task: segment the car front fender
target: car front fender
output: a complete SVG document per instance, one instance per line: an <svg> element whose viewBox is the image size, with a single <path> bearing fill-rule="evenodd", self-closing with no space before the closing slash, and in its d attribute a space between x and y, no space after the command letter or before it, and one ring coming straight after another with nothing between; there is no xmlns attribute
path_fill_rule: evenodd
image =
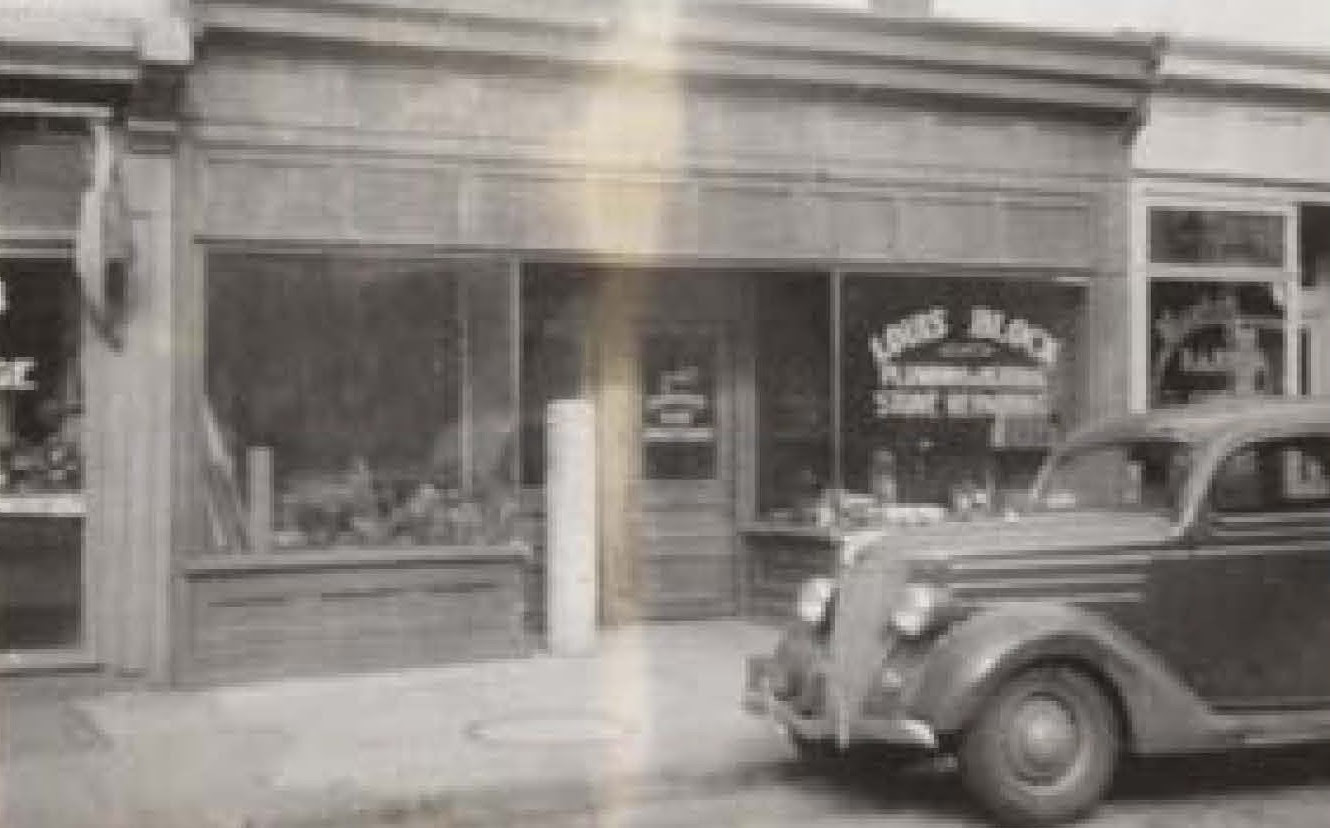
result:
<svg viewBox="0 0 1330 828"><path fill-rule="evenodd" d="M1002 682L1037 664L1062 663L1076 665L1100 680L1123 714L1127 747L1137 753L1187 752L1222 745L1224 728L1205 703L1141 643L1103 617L1074 606L1055 604L996 607L972 614L939 639L930 652L906 701L912 715L932 725L935 732L944 736L962 733Z"/></svg>

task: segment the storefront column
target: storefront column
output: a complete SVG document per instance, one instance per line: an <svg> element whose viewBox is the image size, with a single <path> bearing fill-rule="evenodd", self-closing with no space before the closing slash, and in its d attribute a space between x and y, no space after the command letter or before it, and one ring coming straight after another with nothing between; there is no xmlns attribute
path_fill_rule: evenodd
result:
<svg viewBox="0 0 1330 828"><path fill-rule="evenodd" d="M1303 293L1301 285L1300 256L1301 214L1296 205L1286 207L1284 231L1285 266L1284 285L1275 287L1276 291L1282 290L1284 294L1285 327L1284 332L1286 354L1283 383L1285 396L1298 396L1303 363L1309 356L1302 347Z"/></svg>
<svg viewBox="0 0 1330 828"><path fill-rule="evenodd" d="M111 340L101 332L91 333L88 344L88 420L97 436L89 475L88 584L96 656L117 673L144 677L154 683L167 681L169 664L169 617L171 581L171 379L172 375L171 280L173 256L174 159L172 142L149 141L131 131L120 172L129 217L131 246L121 295L112 300L122 304L123 321Z"/></svg>
<svg viewBox="0 0 1330 828"><path fill-rule="evenodd" d="M1130 219L1130 234L1128 282L1128 314L1129 336L1128 351L1130 363L1128 402L1130 412L1144 412L1149 406L1150 334L1151 327L1149 297L1148 260L1148 211L1146 201L1147 190L1143 182L1133 181L1130 187L1129 211Z"/></svg>
<svg viewBox="0 0 1330 828"><path fill-rule="evenodd" d="M595 644L597 606L596 585L597 545L595 464L587 460L596 454L596 427L594 406L585 400L562 399L550 402L547 418L547 501L546 626L550 650L556 654L573 655L588 652Z"/></svg>

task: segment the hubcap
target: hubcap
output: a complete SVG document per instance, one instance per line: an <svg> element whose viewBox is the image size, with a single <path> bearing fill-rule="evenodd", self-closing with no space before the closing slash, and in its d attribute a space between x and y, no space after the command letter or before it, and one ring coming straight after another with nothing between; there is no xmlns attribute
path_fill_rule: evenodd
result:
<svg viewBox="0 0 1330 828"><path fill-rule="evenodd" d="M1074 711L1061 700L1050 696L1036 695L1025 699L1014 711L1007 741L1007 751L1013 767L1023 780L1038 784L1052 784L1063 778L1074 765L1080 752L1080 735Z"/></svg>

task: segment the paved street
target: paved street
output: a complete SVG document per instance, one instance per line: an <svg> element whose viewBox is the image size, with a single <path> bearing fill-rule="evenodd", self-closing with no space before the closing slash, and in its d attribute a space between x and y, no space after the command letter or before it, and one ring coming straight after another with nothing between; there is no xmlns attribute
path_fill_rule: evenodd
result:
<svg viewBox="0 0 1330 828"><path fill-rule="evenodd" d="M204 825L253 828L370 828L374 826L527 826L657 828L676 826L982 826L949 770L931 764L889 776L865 764L834 769L802 767L770 724L740 711L738 669L743 653L769 651L777 630L733 620L617 629L602 635L595 652L576 657L543 656L383 674L296 680L162 693L114 693L68 700L0 695L0 825L77 828L183 828ZM1320 828L1330 824L1330 749L1135 764L1126 769L1110 802L1085 824L1091 828L1158 828L1163 827Z"/></svg>
<svg viewBox="0 0 1330 828"><path fill-rule="evenodd" d="M516 823L509 814L494 824L517 825L548 825L566 828L612 826L616 828L665 828L669 826L882 826L886 828L955 828L988 824L970 809L953 775L944 769L921 768L888 781L861 773L836 775L801 767L791 761L780 765L769 779L740 789L710 790L700 788L692 795L625 804L618 808L578 814L534 814ZM1166 826L1216 828L1322 828L1330 818L1330 751L1144 762L1125 769L1112 800L1081 825L1085 828L1162 828ZM486 824L485 820L436 813L374 823L419 828Z"/></svg>

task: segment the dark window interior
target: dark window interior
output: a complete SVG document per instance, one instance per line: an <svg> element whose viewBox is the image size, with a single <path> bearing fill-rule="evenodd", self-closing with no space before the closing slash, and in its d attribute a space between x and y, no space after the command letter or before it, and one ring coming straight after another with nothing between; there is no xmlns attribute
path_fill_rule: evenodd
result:
<svg viewBox="0 0 1330 828"><path fill-rule="evenodd" d="M1279 214L1210 210L1194 210L1153 207L1149 212L1148 243L1150 259L1154 263L1173 264L1210 264L1263 266L1278 267L1284 263L1284 218Z"/></svg>
<svg viewBox="0 0 1330 828"><path fill-rule="evenodd" d="M1309 204L1301 206L1299 243L1301 281L1304 287L1313 287L1316 279L1316 262L1330 257L1330 205Z"/></svg>
<svg viewBox="0 0 1330 828"><path fill-rule="evenodd" d="M1222 513L1273 511L1294 511L1310 508L1324 508L1330 506L1330 436L1308 436L1298 438L1264 441L1243 447L1225 459L1216 474L1212 487L1212 502L1216 510Z"/></svg>

